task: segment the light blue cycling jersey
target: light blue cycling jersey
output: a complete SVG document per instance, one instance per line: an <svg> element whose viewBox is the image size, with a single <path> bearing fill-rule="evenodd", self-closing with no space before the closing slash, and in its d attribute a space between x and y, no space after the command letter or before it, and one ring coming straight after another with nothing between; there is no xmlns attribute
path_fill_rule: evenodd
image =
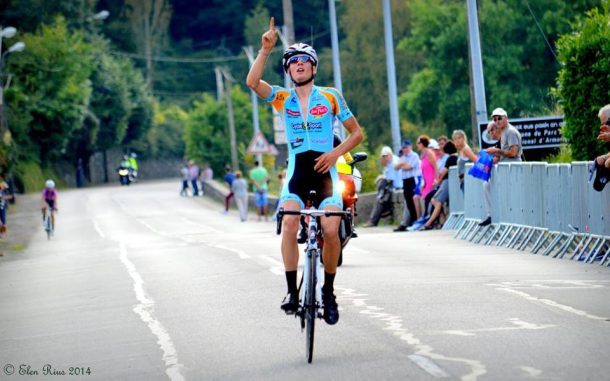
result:
<svg viewBox="0 0 610 381"><path fill-rule="evenodd" d="M310 190L315 190L322 202L317 207L321 209L327 205L332 205L342 208L342 198L335 186L338 182L338 174L335 166L326 174L320 174L314 171L315 159L323 153L330 152L333 148L333 123L336 116L342 123L353 116L341 94L335 88L319 87L314 85L308 101L308 114L303 117L298 98L294 89L288 89L278 86L273 86L271 94L264 100L270 103L280 114L285 124L289 157L287 172L287 179L281 194L280 203L289 200L299 201L302 208Z"/></svg>

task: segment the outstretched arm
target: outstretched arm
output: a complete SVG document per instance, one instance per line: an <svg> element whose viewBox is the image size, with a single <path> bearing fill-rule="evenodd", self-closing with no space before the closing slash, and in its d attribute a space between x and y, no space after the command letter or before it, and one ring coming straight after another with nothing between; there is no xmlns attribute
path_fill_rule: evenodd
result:
<svg viewBox="0 0 610 381"><path fill-rule="evenodd" d="M262 80L262 77L267 59L277 40L277 32L275 31L274 18L271 17L268 30L262 35L262 47L257 56L248 74L246 82L248 87L252 89L259 97L266 98L271 94L272 88L268 83Z"/></svg>

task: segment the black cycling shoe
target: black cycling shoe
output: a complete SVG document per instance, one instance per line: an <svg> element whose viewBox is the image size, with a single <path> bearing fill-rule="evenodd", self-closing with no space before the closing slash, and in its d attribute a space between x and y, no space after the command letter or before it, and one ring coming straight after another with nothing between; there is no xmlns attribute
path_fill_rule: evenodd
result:
<svg viewBox="0 0 610 381"><path fill-rule="evenodd" d="M289 292L286 296L282 302L281 307L282 310L287 314L293 314L297 312L298 308L298 299Z"/></svg>
<svg viewBox="0 0 610 381"><path fill-rule="evenodd" d="M352 228L351 238L357 238L358 236L358 235L355 230L355 228Z"/></svg>
<svg viewBox="0 0 610 381"><path fill-rule="evenodd" d="M338 305L336 302L336 297L332 292L327 294L323 290L322 297L324 308L324 313L323 317L325 322L330 325L333 325L337 323L339 319Z"/></svg>
<svg viewBox="0 0 610 381"><path fill-rule="evenodd" d="M307 230L303 227L302 227L299 233L298 239L297 240L298 244L302 244L307 242Z"/></svg>

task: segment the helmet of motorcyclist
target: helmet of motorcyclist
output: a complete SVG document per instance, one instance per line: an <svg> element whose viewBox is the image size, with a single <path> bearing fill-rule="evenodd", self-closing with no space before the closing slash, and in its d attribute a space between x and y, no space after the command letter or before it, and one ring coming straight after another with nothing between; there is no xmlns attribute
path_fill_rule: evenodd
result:
<svg viewBox="0 0 610 381"><path fill-rule="evenodd" d="M310 57L312 61L312 65L316 67L318 63L318 59L316 51L310 45L303 43L295 43L287 48L284 53L282 59L282 65L286 73L288 73L288 69L290 65L289 61L293 56L302 55L306 55ZM302 86L312 81L315 76L315 71L310 78L306 80L301 82L296 82L293 78L293 82L297 87Z"/></svg>
<svg viewBox="0 0 610 381"><path fill-rule="evenodd" d="M55 184L53 180L50 179L46 181L45 186L45 187L49 189L53 189L55 188Z"/></svg>

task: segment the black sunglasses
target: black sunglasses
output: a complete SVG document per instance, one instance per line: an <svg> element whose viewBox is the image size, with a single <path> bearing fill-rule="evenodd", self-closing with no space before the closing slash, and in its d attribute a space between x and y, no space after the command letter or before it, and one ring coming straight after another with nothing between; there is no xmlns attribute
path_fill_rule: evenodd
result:
<svg viewBox="0 0 610 381"><path fill-rule="evenodd" d="M609 126L610 126L610 117L609 117L604 124L604 125Z"/></svg>
<svg viewBox="0 0 610 381"><path fill-rule="evenodd" d="M493 121L499 121L503 119L503 117L501 116L494 116L493 119Z"/></svg>

